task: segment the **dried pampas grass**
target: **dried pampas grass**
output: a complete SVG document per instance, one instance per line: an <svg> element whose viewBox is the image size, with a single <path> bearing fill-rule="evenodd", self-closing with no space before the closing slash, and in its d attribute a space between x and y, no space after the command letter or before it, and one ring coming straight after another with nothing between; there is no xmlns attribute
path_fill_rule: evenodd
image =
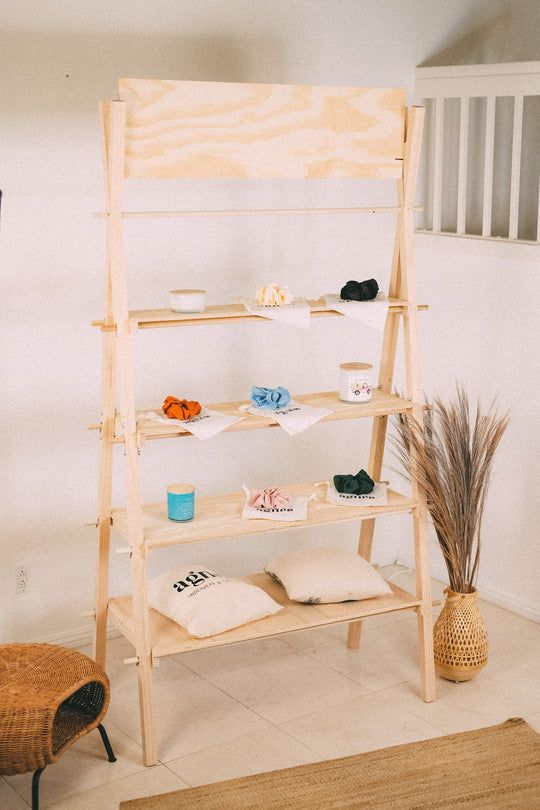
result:
<svg viewBox="0 0 540 810"><path fill-rule="evenodd" d="M472 415L468 396L459 384L455 400L446 405L438 396L431 402L427 402L423 426L408 414L399 414L396 419L397 435L392 441L405 476L409 481L414 477L425 491L428 507L445 561L452 590L459 593L474 592L480 556L480 535L482 518L494 454L508 424L508 414L500 416L492 403L487 412L483 414L478 403Z"/></svg>

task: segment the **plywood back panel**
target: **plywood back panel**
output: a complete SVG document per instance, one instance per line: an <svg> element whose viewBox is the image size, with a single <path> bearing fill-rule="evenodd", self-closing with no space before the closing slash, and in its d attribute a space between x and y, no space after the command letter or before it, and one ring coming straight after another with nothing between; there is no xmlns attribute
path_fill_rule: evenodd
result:
<svg viewBox="0 0 540 810"><path fill-rule="evenodd" d="M120 79L118 96L127 103L127 119L125 177L154 178L278 178L401 177L402 167L405 109L405 92L400 89L304 86L128 79Z"/></svg>

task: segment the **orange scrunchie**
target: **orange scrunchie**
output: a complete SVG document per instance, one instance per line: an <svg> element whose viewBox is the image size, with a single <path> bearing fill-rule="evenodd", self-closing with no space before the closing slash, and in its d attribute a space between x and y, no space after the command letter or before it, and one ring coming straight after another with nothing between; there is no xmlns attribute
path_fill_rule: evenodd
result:
<svg viewBox="0 0 540 810"><path fill-rule="evenodd" d="M196 401L188 401L185 399L181 400L173 396L167 396L161 410L168 418L173 419L186 420L200 413L201 409L200 403Z"/></svg>

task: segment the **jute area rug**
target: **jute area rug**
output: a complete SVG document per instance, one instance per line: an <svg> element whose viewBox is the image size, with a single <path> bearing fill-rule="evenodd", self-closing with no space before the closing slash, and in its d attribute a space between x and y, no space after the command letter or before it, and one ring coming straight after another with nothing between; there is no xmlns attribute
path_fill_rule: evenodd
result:
<svg viewBox="0 0 540 810"><path fill-rule="evenodd" d="M513 718L496 726L388 748L348 757L300 766L124 802L120 803L120 810L334 810L340 808L382 810L454 810L458 808L488 808L492 810L532 810L540 808L540 737L522 718Z"/></svg>

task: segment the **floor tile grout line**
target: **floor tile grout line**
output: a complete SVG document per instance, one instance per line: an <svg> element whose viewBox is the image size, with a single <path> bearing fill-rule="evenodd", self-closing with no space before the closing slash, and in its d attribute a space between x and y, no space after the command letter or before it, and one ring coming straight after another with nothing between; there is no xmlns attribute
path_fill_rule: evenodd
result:
<svg viewBox="0 0 540 810"><path fill-rule="evenodd" d="M388 696L384 696L388 701L398 708L409 713L416 719L418 719L442 731L443 734L448 734L453 733L439 726L437 726L429 720L427 720L419 714L417 714L409 709L405 709L398 701L393 700ZM446 702L446 696L437 699L437 702L444 707L446 706L453 707L451 703ZM471 709L464 709L468 714L483 718L488 723L488 719ZM396 687L391 686L379 691L379 697L382 697L381 693ZM407 681L401 682L406 683ZM402 684L397 684L398 686Z"/></svg>
<svg viewBox="0 0 540 810"><path fill-rule="evenodd" d="M419 720L423 723L444 735L448 734L448 732L423 718L415 715L411 712L388 699L388 703L408 715L415 720ZM323 759L328 759L314 749L310 748L304 742L288 732L281 726L277 726L280 730L289 735L296 741L301 743L318 756L323 756ZM322 710L317 710L299 718L294 718L294 720L306 719L319 713ZM338 759L345 755L341 755L336 757L330 757L333 759ZM341 705L352 702L354 701L344 701ZM375 750L380 750L378 749L368 749L368 751ZM403 743L395 743L395 745L399 745ZM288 722L290 721L284 721L283 725ZM364 753L363 750L357 753ZM386 747L394 747L392 746L383 746ZM377 692L373 692L373 694L377 694ZM336 708L334 707L326 707L329 708Z"/></svg>
<svg viewBox="0 0 540 810"><path fill-rule="evenodd" d="M166 767L165 763L160 761L154 766L145 766L139 771L129 774L125 774L122 776L106 782L102 782L95 786L79 792L63 797L51 805L44 804L43 810L54 810L54 805L62 803L69 799L73 799L77 797L83 797L85 794L90 793L100 788L106 787L112 784L132 777L141 773L150 771L159 767ZM175 777L181 781L186 781L181 779L178 775L168 769Z"/></svg>
<svg viewBox="0 0 540 810"><path fill-rule="evenodd" d="M368 692L375 692L376 690L361 681L356 680L341 670L336 668L330 664L320 660L316 653L302 650L301 653L311 658L312 660L331 671L340 675L356 685L364 689ZM402 681L399 681L396 685L407 681L410 678L404 677ZM361 654L362 652L362 648L352 651Z"/></svg>
<svg viewBox="0 0 540 810"><path fill-rule="evenodd" d="M287 644L290 650L275 655L268 658L264 658L251 664L245 665L235 666L222 672L218 672L208 675L201 675L190 669L193 672L198 675L198 677L210 683L209 678L212 677L218 677L221 675L225 675L229 673L235 672L248 666L254 666L275 660L276 658L287 657L293 652L298 652L298 650ZM247 641L248 642L238 642L239 645L244 643L248 644L251 642ZM226 650L227 645L222 645ZM189 667L186 663L184 666ZM229 645L233 647L237 645ZM211 649L218 649L216 648L208 648ZM178 654L182 656L182 653Z"/></svg>
<svg viewBox="0 0 540 810"><path fill-rule="evenodd" d="M351 683L358 687L366 690L366 694L372 691L369 687L365 687L357 682L348 677L342 673L327 666L320 662L313 656L311 656L307 653L301 652L299 650L299 655L306 656L310 657L313 662L320 665L324 668L328 669L337 674L342 676ZM244 707L256 714L262 719L275 725L277 725L265 717L261 715L254 709L231 695L223 689L212 682L208 680L207 682L212 686L218 689L230 698L231 698ZM253 664L244 668L246 669L260 665L258 664ZM330 704L333 705L340 705L339 704ZM218 676L211 676L214 677L220 677ZM224 674L229 674L227 673L221 673ZM343 702L348 702L346 701L340 701ZM359 698L361 695L358 695Z"/></svg>
<svg viewBox="0 0 540 810"><path fill-rule="evenodd" d="M207 752L213 748L217 748L224 744L241 742L254 734L259 734L260 730L252 733L245 734L228 741L220 743L216 745L215 744L199 750L168 761L162 764L167 766L174 762L186 759L194 755ZM315 753L310 748L290 734L269 721L266 721L271 727L283 733L311 753ZM174 771L170 771L174 773L178 778L182 779ZM197 785L189 785L192 787Z"/></svg>
<svg viewBox="0 0 540 810"><path fill-rule="evenodd" d="M86 790L68 794L64 796L55 803L59 803L83 794L102 786L110 784L121 780L122 779L131 777L146 771L149 767L142 764L139 767L137 764L137 770L130 773L101 782L97 785ZM127 737L140 748L140 757L142 762L142 747L120 728L113 723L107 723L107 731L109 732L111 727L112 728L119 731ZM19 795L28 806L32 806L17 789L5 780L11 789ZM46 803L43 806L43 810L47 810L50 805ZM157 766L165 764L162 761L158 761ZM29 779L31 776L31 772L27 772ZM69 754L69 748L66 753ZM108 762L105 758L103 761ZM40 788L42 783L40 780ZM40 801L40 805L42 805L42 801Z"/></svg>
<svg viewBox="0 0 540 810"><path fill-rule="evenodd" d="M29 802L25 799L25 797L20 794L19 791L14 788L4 777L5 776L1 776L2 781L3 781L10 791L12 791L17 797L23 801L23 803L29 807L31 806Z"/></svg>

